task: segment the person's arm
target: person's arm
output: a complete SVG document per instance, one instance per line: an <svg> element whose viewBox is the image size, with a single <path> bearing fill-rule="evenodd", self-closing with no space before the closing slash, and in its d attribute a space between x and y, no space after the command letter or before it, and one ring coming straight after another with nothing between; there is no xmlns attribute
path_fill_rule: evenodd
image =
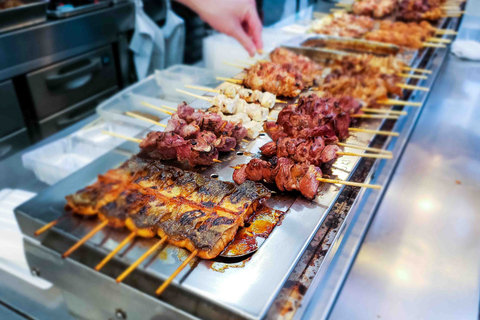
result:
<svg viewBox="0 0 480 320"><path fill-rule="evenodd" d="M256 9L256 5L254 0L176 0L185 5L197 13L201 19L208 23L212 27L218 31L233 37L238 40L245 49L249 52L250 56L254 55L256 51L260 51L264 48L261 36L262 29L262 25Z"/></svg>

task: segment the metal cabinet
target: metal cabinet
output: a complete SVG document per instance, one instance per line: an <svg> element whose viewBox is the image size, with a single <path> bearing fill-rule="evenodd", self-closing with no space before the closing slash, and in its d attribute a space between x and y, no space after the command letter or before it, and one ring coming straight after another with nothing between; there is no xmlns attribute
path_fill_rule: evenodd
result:
<svg viewBox="0 0 480 320"><path fill-rule="evenodd" d="M12 81L7 81L0 84L0 95L1 99L0 108L0 139L5 136L25 127L24 121L20 107Z"/></svg>
<svg viewBox="0 0 480 320"><path fill-rule="evenodd" d="M117 77L115 67L114 59L111 46L106 46L94 51L30 73L26 77L29 89L31 93L33 105L33 109L37 119L42 120L94 96L117 87Z"/></svg>

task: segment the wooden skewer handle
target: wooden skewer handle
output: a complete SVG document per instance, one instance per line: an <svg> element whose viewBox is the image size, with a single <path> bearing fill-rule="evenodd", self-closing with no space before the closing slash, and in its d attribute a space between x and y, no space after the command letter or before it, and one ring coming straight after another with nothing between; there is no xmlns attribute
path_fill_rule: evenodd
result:
<svg viewBox="0 0 480 320"><path fill-rule="evenodd" d="M197 90L201 90L209 92L220 93L220 90L213 89L206 87L190 85L185 85L186 88L197 89Z"/></svg>
<svg viewBox="0 0 480 320"><path fill-rule="evenodd" d="M160 295L169 285L173 280L188 264L198 253L198 250L194 250L189 256L175 271L169 278L165 280L165 282L155 291L156 295Z"/></svg>
<svg viewBox="0 0 480 320"><path fill-rule="evenodd" d="M95 267L95 270L98 271L102 268L126 245L131 242L136 235L136 233L132 232L112 251Z"/></svg>
<svg viewBox="0 0 480 320"><path fill-rule="evenodd" d="M433 72L433 71L426 69L417 68L403 67L402 69L405 71L411 71L423 73L432 74Z"/></svg>
<svg viewBox="0 0 480 320"><path fill-rule="evenodd" d="M95 234L108 225L108 220L104 220L81 239L77 242L65 252L62 256L62 258L66 258L76 250L87 241L95 235Z"/></svg>
<svg viewBox="0 0 480 320"><path fill-rule="evenodd" d="M118 277L117 276L116 282L119 283L121 282L132 272L149 256L159 248L168 238L166 235L164 238L163 238L150 248L128 268Z"/></svg>
<svg viewBox="0 0 480 320"><path fill-rule="evenodd" d="M369 158L388 159L393 159L393 155L391 154L361 154L349 152L336 152L337 155L349 156L353 156L365 158Z"/></svg>
<svg viewBox="0 0 480 320"><path fill-rule="evenodd" d="M373 185L369 184L352 182L348 181L344 181L335 179L317 178L318 181L326 183L339 184L347 185L350 186L363 187L375 189L382 189L382 186L378 185Z"/></svg>
<svg viewBox="0 0 480 320"><path fill-rule="evenodd" d="M387 150L376 148L370 147L366 147L349 144L338 142L337 144L338 146L350 148L362 150L373 152L376 152L384 154L392 154L392 152Z"/></svg>
<svg viewBox="0 0 480 320"><path fill-rule="evenodd" d="M138 139L130 137L120 134L103 130L102 129L101 133L104 134L119 138L130 141L138 143L140 143L143 141L140 139Z"/></svg>
<svg viewBox="0 0 480 320"><path fill-rule="evenodd" d="M370 133L375 134L393 136L399 136L399 134L398 132L394 132L377 130L373 130L356 128L348 128L349 131L356 132Z"/></svg>
<svg viewBox="0 0 480 320"><path fill-rule="evenodd" d="M49 223L40 228L34 232L34 236L37 236L48 230L54 226L59 222L59 219L52 221Z"/></svg>

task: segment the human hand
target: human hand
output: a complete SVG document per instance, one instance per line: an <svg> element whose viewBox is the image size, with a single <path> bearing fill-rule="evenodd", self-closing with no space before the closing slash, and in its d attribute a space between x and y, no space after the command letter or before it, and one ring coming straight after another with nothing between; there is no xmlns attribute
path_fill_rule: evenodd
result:
<svg viewBox="0 0 480 320"><path fill-rule="evenodd" d="M250 56L254 55L256 51L261 51L263 48L263 42L261 37L262 29L262 24L257 13L255 0L177 0L188 6L198 14L206 22L215 29L220 32L233 37L238 40L243 47L247 50Z"/></svg>

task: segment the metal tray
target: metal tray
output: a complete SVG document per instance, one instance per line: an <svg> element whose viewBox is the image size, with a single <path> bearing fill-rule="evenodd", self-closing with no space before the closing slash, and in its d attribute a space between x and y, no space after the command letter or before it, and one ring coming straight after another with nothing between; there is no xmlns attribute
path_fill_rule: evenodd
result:
<svg viewBox="0 0 480 320"><path fill-rule="evenodd" d="M47 13L48 17L56 19L62 19L89 12L92 11L99 10L103 8L105 8L111 5L112 4L112 0L102 0L97 3L85 5L77 7L70 11L47 10Z"/></svg>
<svg viewBox="0 0 480 320"><path fill-rule="evenodd" d="M355 53L369 53L379 55L397 55L400 51L400 47L390 44L362 39L344 37L325 35L308 35L306 36L302 36L296 37L285 43L285 45L296 47L318 48Z"/></svg>
<svg viewBox="0 0 480 320"><path fill-rule="evenodd" d="M0 10L0 33L3 33L35 24L41 23L46 21L46 9L48 1L42 0L20 0L26 4L13 8Z"/></svg>
<svg viewBox="0 0 480 320"><path fill-rule="evenodd" d="M325 183L315 201L311 202L296 194L277 194L268 203L272 208L288 211L281 225L277 227L259 249L242 268L230 268L220 272L211 269L229 268L229 263L202 261L192 270L187 267L172 284L177 287L176 292L184 297L193 295L198 300L203 302L207 301L231 314L250 319L258 319L264 316L281 287L334 203L339 193L343 188ZM93 182L98 174L116 166L128 157L112 152L58 183L27 203L16 209L16 215L23 233L30 237L37 228L61 216L65 203L64 197ZM46 246L58 252L63 252L74 239L78 239L87 233L95 222L77 218L63 220L49 233L38 239ZM166 249L167 259L155 259L146 269L141 268L138 273L147 273L155 278L158 285L172 273L181 263L177 256L183 250L170 246ZM218 174L219 179L231 181L233 170L230 166L248 162L249 157L235 154L221 158L223 163L216 164L201 172L206 175ZM101 247L97 247L106 234L98 234L86 244L93 251L103 254L111 250L127 235L127 231L114 231L118 236L105 242ZM334 164L333 173L340 179L348 179L351 173L359 162L359 158L343 156ZM137 245L124 256L118 258L124 267L136 260L147 248ZM243 149L254 154L259 151L259 147L271 139L263 135ZM372 135L360 133L348 140L351 144L368 145ZM178 296L172 297L172 291L167 291L161 298L174 305L178 304ZM71 257L88 265L88 255L80 253ZM370 121L362 127L376 129L381 125L381 121ZM135 144L128 142L120 147L134 151L139 148ZM209 316L184 306L188 312L192 312L201 317ZM196 101L192 102L193 107L202 108L205 101ZM52 234L57 234L58 239L54 242ZM267 275L264 270L269 270Z"/></svg>

